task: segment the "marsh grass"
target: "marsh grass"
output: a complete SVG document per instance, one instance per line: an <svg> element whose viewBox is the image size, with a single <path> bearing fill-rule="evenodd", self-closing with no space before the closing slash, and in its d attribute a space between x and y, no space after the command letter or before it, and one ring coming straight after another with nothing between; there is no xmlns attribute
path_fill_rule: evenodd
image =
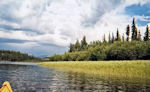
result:
<svg viewBox="0 0 150 92"><path fill-rule="evenodd" d="M136 81L137 78L139 82L139 80L142 81L149 79L150 79L150 61L146 61L142 60L144 61L107 61L91 62L60 62L47 62L39 63L39 65L43 66L57 69L66 71L70 71L75 72L88 74L94 76L98 76L112 78L120 78L126 80L130 79L134 81Z"/></svg>

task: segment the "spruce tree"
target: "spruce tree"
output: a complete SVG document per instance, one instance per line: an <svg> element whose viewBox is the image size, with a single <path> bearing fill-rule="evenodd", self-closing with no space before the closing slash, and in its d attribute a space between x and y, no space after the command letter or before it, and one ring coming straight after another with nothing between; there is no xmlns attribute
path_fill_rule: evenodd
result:
<svg viewBox="0 0 150 92"><path fill-rule="evenodd" d="M132 27L132 41L137 40L137 29L136 25L135 18L133 18Z"/></svg>
<svg viewBox="0 0 150 92"><path fill-rule="evenodd" d="M111 36L109 32L109 37L108 38L110 44L111 42Z"/></svg>
<svg viewBox="0 0 150 92"><path fill-rule="evenodd" d="M76 51L80 51L80 44L78 39L75 44L75 49Z"/></svg>
<svg viewBox="0 0 150 92"><path fill-rule="evenodd" d="M106 38L104 33L103 39L103 43L106 43L106 41L107 43Z"/></svg>
<svg viewBox="0 0 150 92"><path fill-rule="evenodd" d="M112 38L111 42L114 43L115 39L114 37L114 33L112 33Z"/></svg>
<svg viewBox="0 0 150 92"><path fill-rule="evenodd" d="M82 50L87 49L88 45L86 39L85 35L81 41L81 48Z"/></svg>
<svg viewBox="0 0 150 92"><path fill-rule="evenodd" d="M116 41L121 41L120 34L119 35L119 30L117 29L116 37Z"/></svg>
<svg viewBox="0 0 150 92"><path fill-rule="evenodd" d="M70 42L69 51L70 52L74 52L75 50L75 45L71 43Z"/></svg>
<svg viewBox="0 0 150 92"><path fill-rule="evenodd" d="M142 37L140 30L139 30L137 39L139 40L137 41L142 41L141 35Z"/></svg>
<svg viewBox="0 0 150 92"><path fill-rule="evenodd" d="M145 34L144 39L144 41L148 41L150 38L149 26L147 25Z"/></svg>
<svg viewBox="0 0 150 92"><path fill-rule="evenodd" d="M126 32L127 37L126 41L129 41L130 37L129 38L130 34L130 25L127 25Z"/></svg>

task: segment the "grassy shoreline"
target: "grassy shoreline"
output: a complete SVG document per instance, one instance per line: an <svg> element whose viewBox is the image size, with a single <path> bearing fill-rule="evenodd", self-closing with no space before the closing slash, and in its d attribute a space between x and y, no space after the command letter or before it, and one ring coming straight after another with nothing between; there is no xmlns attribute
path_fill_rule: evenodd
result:
<svg viewBox="0 0 150 92"><path fill-rule="evenodd" d="M38 63L39 65L47 67L52 68L58 69L66 71L71 71L80 73L84 73L92 75L107 76L111 77L126 78L136 78L145 79L150 78L150 61L146 61L143 60L139 61L107 61L93 62L87 61L89 62L46 62Z"/></svg>

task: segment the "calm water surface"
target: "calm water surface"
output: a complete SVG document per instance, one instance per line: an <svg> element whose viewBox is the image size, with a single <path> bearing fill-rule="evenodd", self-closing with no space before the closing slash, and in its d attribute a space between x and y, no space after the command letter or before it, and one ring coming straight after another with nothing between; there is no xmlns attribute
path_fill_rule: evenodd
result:
<svg viewBox="0 0 150 92"><path fill-rule="evenodd" d="M102 79L104 78L91 77L84 74L80 74L76 73L68 72L57 71L55 70L42 67L39 66L35 64L21 63L6 63L2 62L4 63L0 63L0 84L1 84L5 81L9 81L11 84L14 92L150 92L150 87L149 82L145 82L144 84L132 83L126 83L121 81L106 79L108 78Z"/></svg>

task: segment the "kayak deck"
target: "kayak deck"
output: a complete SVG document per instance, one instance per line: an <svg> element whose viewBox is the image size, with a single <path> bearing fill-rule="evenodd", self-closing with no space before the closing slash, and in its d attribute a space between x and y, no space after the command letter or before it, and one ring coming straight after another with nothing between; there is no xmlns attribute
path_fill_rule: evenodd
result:
<svg viewBox="0 0 150 92"><path fill-rule="evenodd" d="M5 82L4 82L0 89L0 92L13 92L9 82L7 81Z"/></svg>

